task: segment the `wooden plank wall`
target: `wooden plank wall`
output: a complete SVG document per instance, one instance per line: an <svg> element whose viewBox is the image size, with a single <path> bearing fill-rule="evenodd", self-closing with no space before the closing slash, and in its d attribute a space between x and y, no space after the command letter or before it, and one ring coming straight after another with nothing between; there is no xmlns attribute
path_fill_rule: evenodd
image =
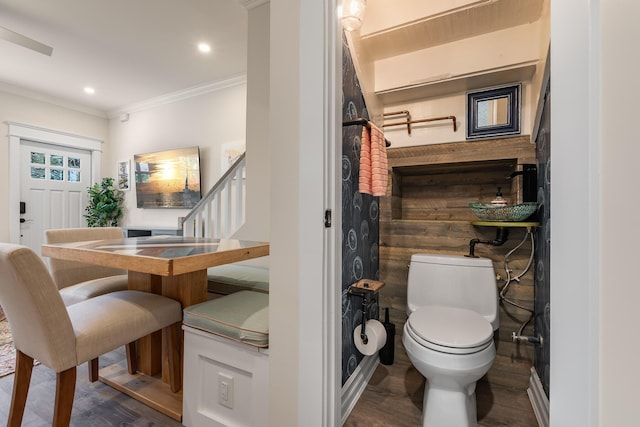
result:
<svg viewBox="0 0 640 427"><path fill-rule="evenodd" d="M488 203L495 197L497 187L501 185L503 195L513 203L521 201L519 179L506 179L521 163L535 163L535 148L528 135L510 138L407 147L387 150L391 174L387 196L380 199L380 277L386 285L380 292L380 308L390 307L390 319L396 326L396 352L404 351L401 340L403 326L406 319L408 264L413 253L439 253L463 255L468 253L470 239L494 240L496 236L496 227L474 227L470 222L476 219L468 207L468 203L478 201ZM489 382L523 390L527 388L534 354L531 344L512 343L511 336L529 316L527 312L509 305L501 304L496 359L486 378ZM492 259L496 273L501 279L497 281L500 289L505 283L504 257L526 236L525 228L510 229L508 241L503 246L477 245L474 254ZM507 297L523 306L533 308L533 268L518 282L510 285ZM526 268L532 246L527 242L509 258L509 266L515 275ZM526 335L533 335L532 321L524 331Z"/></svg>

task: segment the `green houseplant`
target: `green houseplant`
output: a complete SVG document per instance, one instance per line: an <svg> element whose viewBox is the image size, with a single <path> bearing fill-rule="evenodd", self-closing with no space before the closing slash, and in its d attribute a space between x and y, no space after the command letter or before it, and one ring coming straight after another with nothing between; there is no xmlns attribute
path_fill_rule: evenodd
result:
<svg viewBox="0 0 640 427"><path fill-rule="evenodd" d="M124 193L113 186L114 179L109 177L104 177L100 183L96 183L88 187L89 203L86 209L87 214L85 216L89 227L100 227L117 226L120 219L123 215L122 205L124 198Z"/></svg>

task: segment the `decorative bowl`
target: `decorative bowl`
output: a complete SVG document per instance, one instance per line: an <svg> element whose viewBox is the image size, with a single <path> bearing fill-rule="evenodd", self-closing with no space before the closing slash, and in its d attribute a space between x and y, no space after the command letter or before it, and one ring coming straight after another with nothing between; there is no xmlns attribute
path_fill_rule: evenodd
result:
<svg viewBox="0 0 640 427"><path fill-rule="evenodd" d="M475 202L477 203L469 203L469 206L472 211L480 220L487 221L499 221L512 222L523 221L533 214L537 209L537 203L534 202L503 206L481 203Z"/></svg>

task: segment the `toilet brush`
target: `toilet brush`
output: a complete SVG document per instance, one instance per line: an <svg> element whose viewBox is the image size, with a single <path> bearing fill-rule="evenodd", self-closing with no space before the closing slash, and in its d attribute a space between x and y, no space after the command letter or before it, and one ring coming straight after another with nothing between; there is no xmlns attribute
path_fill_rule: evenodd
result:
<svg viewBox="0 0 640 427"><path fill-rule="evenodd" d="M380 363L387 365L392 365L394 360L395 334L395 325L389 322L389 310L388 306L385 310L385 319L383 323L386 333L387 337L385 345L380 349L379 353L380 359Z"/></svg>

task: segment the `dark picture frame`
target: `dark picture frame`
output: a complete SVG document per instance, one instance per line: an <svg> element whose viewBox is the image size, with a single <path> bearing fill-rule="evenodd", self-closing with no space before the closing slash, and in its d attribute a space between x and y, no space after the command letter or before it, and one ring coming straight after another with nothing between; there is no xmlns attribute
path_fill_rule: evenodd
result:
<svg viewBox="0 0 640 427"><path fill-rule="evenodd" d="M518 135L521 131L521 83L467 92L466 101L467 129L466 140L509 135Z"/></svg>

